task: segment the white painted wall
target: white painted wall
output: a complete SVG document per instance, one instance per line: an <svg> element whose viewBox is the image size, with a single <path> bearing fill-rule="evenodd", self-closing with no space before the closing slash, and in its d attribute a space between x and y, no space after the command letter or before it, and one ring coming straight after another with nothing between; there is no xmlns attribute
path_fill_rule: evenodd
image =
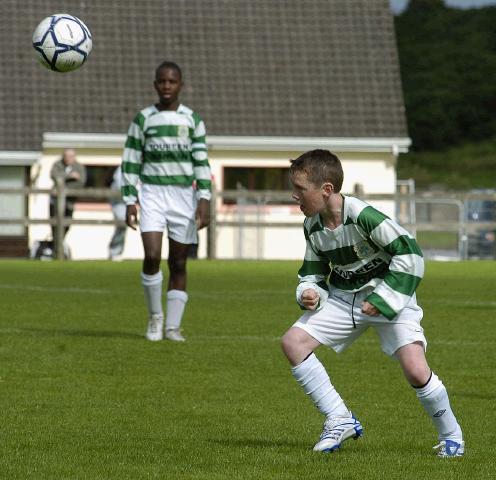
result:
<svg viewBox="0 0 496 480"><path fill-rule="evenodd" d="M263 209L262 217L268 221L294 222L295 228L269 228L265 229L225 227L217 231L217 254L219 258L302 259L305 246L302 229L303 216L296 206L268 206ZM362 184L365 193L394 193L396 188L395 155L391 152L359 152L334 150L342 161L345 173L343 193L352 194L356 183ZM211 148L209 152L211 167L217 186L223 185L223 170L224 166L261 167L289 167L289 159L298 157L303 152L286 150L270 151L242 151ZM108 246L113 230L113 226L72 226L66 238L74 260L95 259L106 259L108 255ZM119 165L121 149L104 149L84 148L69 144L76 147L79 161L87 165ZM49 148L32 170L32 180L34 185L40 188L50 188L52 184L50 177L51 166L60 156L62 149ZM77 203L74 214L75 219L112 219L110 207L104 203L100 205ZM123 259L142 259L143 251L139 233L128 229ZM29 203L30 218L48 218L48 195L33 195ZM29 227L30 246L34 241L50 238L51 231L48 225ZM218 200L218 220L235 220L240 214L222 206ZM388 215L394 217L394 206L392 202L373 203ZM200 259L206 256L206 229L200 231ZM164 237L163 258L167 257L167 239ZM245 212L244 217L257 217L256 211L249 214Z"/></svg>
<svg viewBox="0 0 496 480"><path fill-rule="evenodd" d="M4 194L0 194L0 217L8 219L19 219L25 217L25 206L26 204L24 195ZM24 187L25 167L21 166L0 166L0 188L20 188ZM0 236L11 236L24 235L26 229L21 225L12 225L0 224Z"/></svg>

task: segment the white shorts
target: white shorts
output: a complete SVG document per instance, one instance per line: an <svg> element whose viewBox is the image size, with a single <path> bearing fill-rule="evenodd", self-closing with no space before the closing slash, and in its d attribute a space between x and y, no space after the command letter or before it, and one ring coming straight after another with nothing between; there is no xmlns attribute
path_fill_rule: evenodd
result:
<svg viewBox="0 0 496 480"><path fill-rule="evenodd" d="M147 232L162 232L167 228L168 237L178 242L185 244L197 243L198 239L195 216L197 203L195 190L191 187L172 185L163 186L159 185L143 184L140 190L139 196L140 208L140 229L142 233Z"/></svg>
<svg viewBox="0 0 496 480"><path fill-rule="evenodd" d="M366 297L371 293L370 289L355 294L333 289L322 309L318 311L306 311L293 326L303 329L320 343L328 346L337 352L342 352L370 327L374 328L379 337L383 352L391 356L401 347L416 342L421 342L426 350L427 342L420 324L424 311L416 304L415 295L411 301L392 321L381 315L376 317L366 315L361 312L361 305Z"/></svg>

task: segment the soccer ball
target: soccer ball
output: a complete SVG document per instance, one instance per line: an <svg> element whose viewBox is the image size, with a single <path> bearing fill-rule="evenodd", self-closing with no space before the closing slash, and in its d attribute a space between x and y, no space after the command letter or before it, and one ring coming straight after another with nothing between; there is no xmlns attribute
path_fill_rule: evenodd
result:
<svg viewBox="0 0 496 480"><path fill-rule="evenodd" d="M87 26L78 18L68 14L61 13L52 15L42 20L35 30L33 36L32 42L38 59L42 65L49 69L59 72L67 72L72 71L78 68L87 60L92 48L92 39L91 34Z"/></svg>

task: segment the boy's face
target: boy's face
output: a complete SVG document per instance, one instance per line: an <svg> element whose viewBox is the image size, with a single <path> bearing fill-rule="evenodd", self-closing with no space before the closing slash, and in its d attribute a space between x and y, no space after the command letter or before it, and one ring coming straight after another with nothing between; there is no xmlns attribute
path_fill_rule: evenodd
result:
<svg viewBox="0 0 496 480"><path fill-rule="evenodd" d="M306 217L311 217L322 211L325 207L323 191L321 186L317 186L308 180L306 172L300 171L296 171L291 177L291 181L293 185L293 191L292 198L299 203L300 209Z"/></svg>
<svg viewBox="0 0 496 480"><path fill-rule="evenodd" d="M163 68L158 73L157 77L154 82L154 86L159 98L160 104L166 107L175 107L178 103L178 99L182 86L182 80L180 74L176 69L168 68Z"/></svg>

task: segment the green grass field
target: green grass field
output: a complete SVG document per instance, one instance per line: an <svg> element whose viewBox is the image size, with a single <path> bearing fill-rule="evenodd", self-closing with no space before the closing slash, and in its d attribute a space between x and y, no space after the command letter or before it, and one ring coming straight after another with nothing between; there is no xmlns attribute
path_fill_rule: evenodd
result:
<svg viewBox="0 0 496 480"><path fill-rule="evenodd" d="M374 332L368 332L351 349L339 356L323 347L317 352L342 396L365 426L364 438L346 442L340 452L327 456L310 451L320 434L322 418L294 381L279 346L279 338L301 313L293 300L298 262L264 262L190 261L189 301L184 321L185 344L147 342L143 336L147 316L139 277L140 263L1 261L0 266L0 409L0 478L11 479L365 479L494 479L496 470L494 388L496 321L495 262L427 263L426 277L419 289L419 300L426 312L423 323L429 343L428 356L431 365L448 387L453 407L466 434L466 456L460 459L437 459L430 449L436 442L435 432L395 362L382 354Z"/></svg>

